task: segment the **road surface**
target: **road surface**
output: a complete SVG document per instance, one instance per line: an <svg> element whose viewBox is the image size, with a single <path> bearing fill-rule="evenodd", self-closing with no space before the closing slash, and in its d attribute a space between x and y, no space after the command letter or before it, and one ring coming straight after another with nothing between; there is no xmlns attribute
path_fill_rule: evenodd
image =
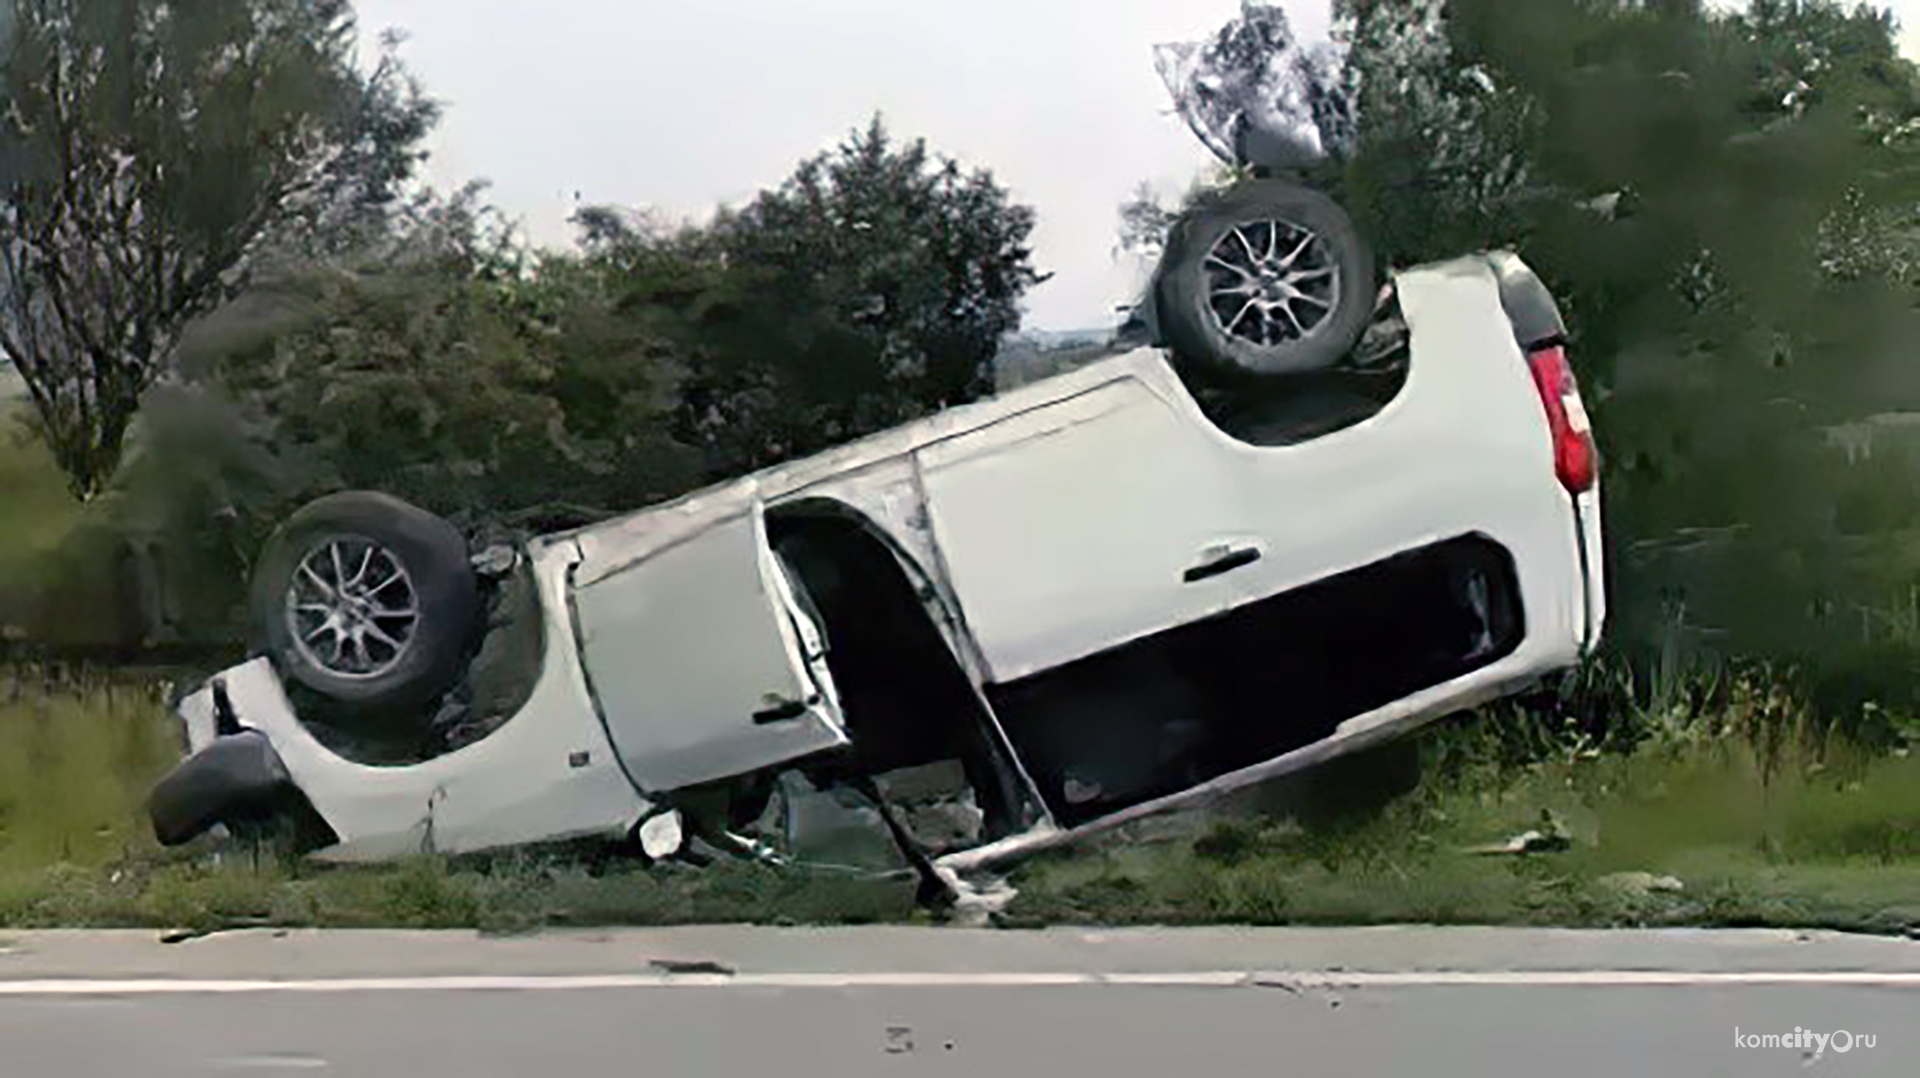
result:
<svg viewBox="0 0 1920 1078"><path fill-rule="evenodd" d="M1920 943L1796 933L1605 933L1419 929L974 932L871 929L821 931L700 928L668 931L577 932L498 941L468 934L248 932L162 945L151 933L18 933L0 945L0 1034L9 1073L37 1078L277 1074L489 1078L550 1074L914 1075L1334 1075L1913 1075L1920 1067Z"/></svg>

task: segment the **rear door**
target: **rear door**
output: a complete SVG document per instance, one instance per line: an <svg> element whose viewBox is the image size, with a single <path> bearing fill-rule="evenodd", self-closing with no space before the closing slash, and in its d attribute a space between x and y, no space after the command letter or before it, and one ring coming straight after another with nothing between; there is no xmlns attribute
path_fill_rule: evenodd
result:
<svg viewBox="0 0 1920 1078"><path fill-rule="evenodd" d="M768 545L761 504L756 499L736 512L624 564L585 564L574 596L583 665L614 746L631 778L645 792L658 793L754 771L849 744L825 661L821 635L796 602L793 585Z"/></svg>

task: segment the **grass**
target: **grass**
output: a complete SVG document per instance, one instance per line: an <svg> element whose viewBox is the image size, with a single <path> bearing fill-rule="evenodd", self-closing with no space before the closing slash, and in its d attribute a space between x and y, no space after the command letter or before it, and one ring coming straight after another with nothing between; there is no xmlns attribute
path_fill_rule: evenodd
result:
<svg viewBox="0 0 1920 1078"><path fill-rule="evenodd" d="M88 677L82 686L45 669L0 667L0 874L60 863L99 865L128 856L148 842L138 809L147 789L180 755L180 739L153 685Z"/></svg>
<svg viewBox="0 0 1920 1078"><path fill-rule="evenodd" d="M207 931L252 926L356 928L474 929L500 935L561 926L652 926L695 923L846 925L911 922L917 918L913 883L729 863L706 868L645 869L632 864L594 870L581 863L520 859L454 861L430 856L378 867L289 866L279 862L255 863L243 854L222 863L200 856L139 862L105 871L61 864L31 872L0 875L0 925L11 927L150 927Z"/></svg>
<svg viewBox="0 0 1920 1078"><path fill-rule="evenodd" d="M1184 924L1228 922L1263 924L1507 924L1602 927L1667 925L1821 927L1874 932L1920 931L1920 760L1901 754L1783 775L1769 772L1758 755L1735 743L1648 747L1631 755L1539 764L1489 779L1439 776L1373 819L1307 830L1283 820L1221 819L1196 835L1153 843L1124 843L1033 862L1015 876L1021 894L1007 913L1011 923ZM1557 852L1489 856L1472 850L1542 826L1543 813L1569 844ZM1678 880L1678 891L1647 884Z"/></svg>
<svg viewBox="0 0 1920 1078"><path fill-rule="evenodd" d="M1489 762L1485 738L1509 736L1499 715L1451 728L1427 746L1428 768L1421 786L1378 812L1317 820L1310 829L1283 817L1221 816L1156 839L1124 834L1098 846L1039 859L1015 873L1020 894L1001 920L1005 925L1357 924L1752 925L1902 932L1920 928L1920 759L1807 740L1783 764L1776 739L1729 736L1654 739L1627 753L1576 752L1511 767ZM267 846L157 850L139 812L146 789L178 756L177 736L154 688L100 678L51 692L39 672L0 672L0 927L220 928L233 926L474 928L503 934L561 925L657 925L687 923L848 924L914 922L913 881L726 863L699 869L586 858L563 849L349 868L286 860ZM1467 850L1540 825L1544 812L1569 846L1558 852L1488 857ZM1682 882L1677 892L1644 885L1663 876Z"/></svg>

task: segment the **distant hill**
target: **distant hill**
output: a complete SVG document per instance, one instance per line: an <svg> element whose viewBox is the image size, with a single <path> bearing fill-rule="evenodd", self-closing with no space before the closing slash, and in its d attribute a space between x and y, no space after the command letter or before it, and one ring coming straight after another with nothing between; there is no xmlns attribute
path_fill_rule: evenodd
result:
<svg viewBox="0 0 1920 1078"><path fill-rule="evenodd" d="M1029 330L1016 334L1015 339L1028 341L1040 348L1047 350L1104 343L1113 335L1113 329L1109 327L1063 331Z"/></svg>

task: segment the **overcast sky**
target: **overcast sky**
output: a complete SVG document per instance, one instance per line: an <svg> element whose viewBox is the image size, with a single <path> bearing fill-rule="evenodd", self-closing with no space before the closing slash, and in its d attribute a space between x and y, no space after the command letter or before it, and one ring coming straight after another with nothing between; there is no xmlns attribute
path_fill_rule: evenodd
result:
<svg viewBox="0 0 1920 1078"><path fill-rule="evenodd" d="M357 0L364 35L399 27L409 34L401 54L448 111L431 145L430 179L449 186L481 177L493 182L492 198L542 244L571 243L567 219L576 201L652 207L678 217L704 217L717 203L738 204L785 178L800 159L836 144L877 109L901 135L924 135L936 150L991 169L1018 199L1037 208L1036 263L1056 276L1029 295L1029 328L1074 329L1110 324L1114 307L1131 300L1142 267L1115 259L1117 208L1143 179L1175 192L1212 159L1175 116L1151 61L1154 43L1205 38L1238 10L1238 0L564 0L536 4L458 0ZM1325 37L1329 0L1302 0L1290 9L1302 37ZM1891 0L1903 25L1920 26L1920 0ZM1908 55L1915 55L1916 33L1904 33Z"/></svg>

